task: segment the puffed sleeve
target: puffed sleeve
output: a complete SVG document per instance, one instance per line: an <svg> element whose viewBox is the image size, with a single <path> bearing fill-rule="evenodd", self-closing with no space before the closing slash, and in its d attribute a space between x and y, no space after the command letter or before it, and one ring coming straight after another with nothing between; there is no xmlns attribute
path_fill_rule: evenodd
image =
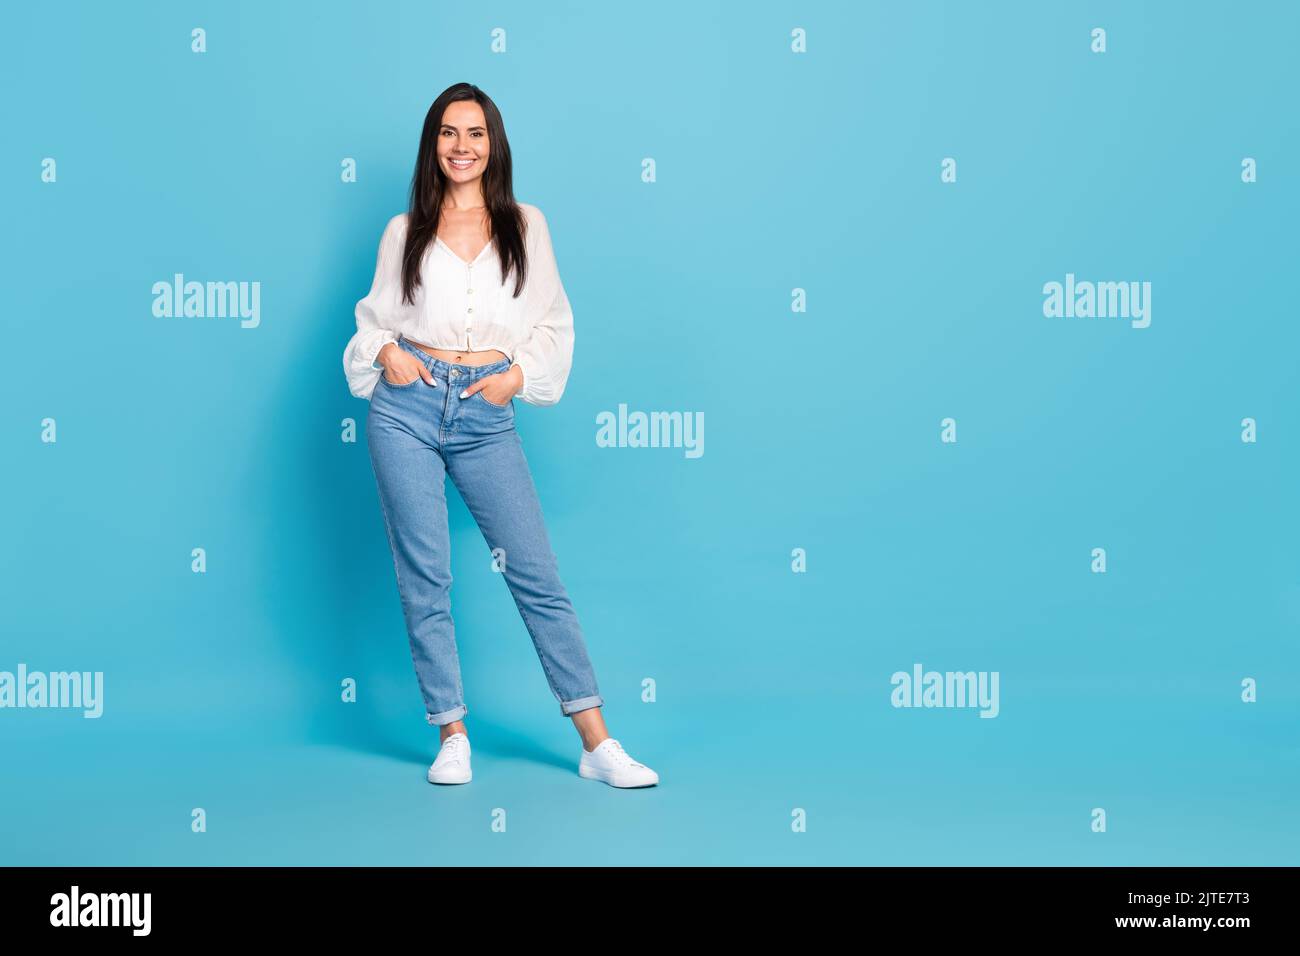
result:
<svg viewBox="0 0 1300 956"><path fill-rule="evenodd" d="M343 367L350 392L354 397L370 399L383 368L374 361L385 344L397 342L401 336L396 330L405 308L401 301L402 289L401 263L405 242L405 215L391 218L381 238L372 285L367 295L357 302L355 309L356 331L347 344L343 356Z"/></svg>
<svg viewBox="0 0 1300 956"><path fill-rule="evenodd" d="M559 273L546 220L540 210L534 209L529 225L529 264L527 306L532 331L516 350L512 364L521 367L524 383L516 397L527 403L538 406L556 405L563 394L570 372L574 342L573 316Z"/></svg>

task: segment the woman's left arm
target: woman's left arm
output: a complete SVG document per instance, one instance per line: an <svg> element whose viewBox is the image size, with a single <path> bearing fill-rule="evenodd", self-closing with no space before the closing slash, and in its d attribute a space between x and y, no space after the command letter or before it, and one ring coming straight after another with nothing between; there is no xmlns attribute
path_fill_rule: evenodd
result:
<svg viewBox="0 0 1300 956"><path fill-rule="evenodd" d="M558 403L565 389L571 368L574 343L574 327L573 314L561 280L545 216L538 210L529 221L529 231L533 239L529 256L528 298L534 317L531 334L517 350L511 369L519 368L524 383L516 397L532 405L549 406Z"/></svg>

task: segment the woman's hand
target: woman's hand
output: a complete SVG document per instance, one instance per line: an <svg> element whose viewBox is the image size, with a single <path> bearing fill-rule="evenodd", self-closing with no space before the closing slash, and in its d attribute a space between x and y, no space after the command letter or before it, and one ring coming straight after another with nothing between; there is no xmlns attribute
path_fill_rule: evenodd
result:
<svg viewBox="0 0 1300 956"><path fill-rule="evenodd" d="M467 398L479 391L483 391L485 399L490 403L502 406L508 405L523 386L523 371L518 365L512 365L508 370L482 377L464 390L461 394L461 398Z"/></svg>
<svg viewBox="0 0 1300 956"><path fill-rule="evenodd" d="M436 387L437 383L425 365L409 353L392 343L388 343L380 351L376 360L384 369L383 374L389 385L405 385L414 381L417 376L423 378L426 383Z"/></svg>

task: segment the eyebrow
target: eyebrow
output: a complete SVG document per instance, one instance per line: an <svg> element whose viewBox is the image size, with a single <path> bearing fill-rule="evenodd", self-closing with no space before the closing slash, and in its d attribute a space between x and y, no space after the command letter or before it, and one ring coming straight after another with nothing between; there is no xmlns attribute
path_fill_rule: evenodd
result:
<svg viewBox="0 0 1300 956"><path fill-rule="evenodd" d="M441 123L441 128L456 130L458 128L451 124ZM485 130L485 127L481 126L475 126L473 127L468 127L467 131L481 130Z"/></svg>

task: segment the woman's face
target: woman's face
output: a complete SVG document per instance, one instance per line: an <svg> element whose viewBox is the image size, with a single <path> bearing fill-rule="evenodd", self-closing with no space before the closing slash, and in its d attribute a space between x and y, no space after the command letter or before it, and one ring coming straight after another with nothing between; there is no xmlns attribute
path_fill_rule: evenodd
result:
<svg viewBox="0 0 1300 956"><path fill-rule="evenodd" d="M448 179L458 183L467 183L482 177L489 155L489 144L486 121L481 106L472 100L452 102L444 112L438 136L437 158L443 173Z"/></svg>

